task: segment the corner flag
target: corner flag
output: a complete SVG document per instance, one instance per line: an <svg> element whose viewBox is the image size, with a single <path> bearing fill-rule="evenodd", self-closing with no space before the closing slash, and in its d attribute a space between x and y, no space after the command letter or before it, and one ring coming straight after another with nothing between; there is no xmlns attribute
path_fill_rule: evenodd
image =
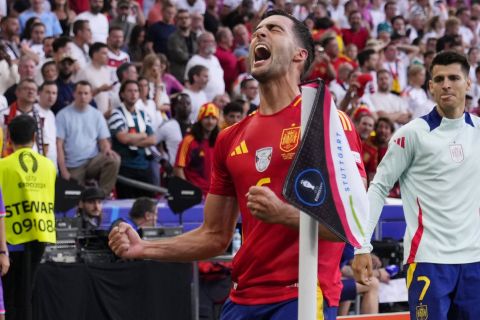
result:
<svg viewBox="0 0 480 320"><path fill-rule="evenodd" d="M339 117L337 109L329 92L322 80L315 81L302 85L302 104L313 100L312 109L301 140L301 144L290 169L283 190L283 195L288 202L324 225L343 240L356 247L369 240L365 238L364 230L368 220L369 211L367 194L341 123ZM312 88L316 88L316 92Z"/></svg>

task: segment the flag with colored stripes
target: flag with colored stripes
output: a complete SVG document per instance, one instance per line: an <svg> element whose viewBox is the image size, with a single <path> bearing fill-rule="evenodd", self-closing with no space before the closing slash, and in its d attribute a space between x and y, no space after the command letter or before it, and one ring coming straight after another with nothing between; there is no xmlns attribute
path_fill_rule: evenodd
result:
<svg viewBox="0 0 480 320"><path fill-rule="evenodd" d="M326 89L323 81L317 80L302 86L302 108L307 104L312 104L312 110L308 117L302 115L302 122L306 121L305 130L302 134L301 144L290 169L283 190L283 194L287 201L305 213L311 216L324 225L343 240L357 247L371 239L365 239L364 231L368 221L369 211L368 200L365 188L346 138L339 114L328 89Z"/></svg>

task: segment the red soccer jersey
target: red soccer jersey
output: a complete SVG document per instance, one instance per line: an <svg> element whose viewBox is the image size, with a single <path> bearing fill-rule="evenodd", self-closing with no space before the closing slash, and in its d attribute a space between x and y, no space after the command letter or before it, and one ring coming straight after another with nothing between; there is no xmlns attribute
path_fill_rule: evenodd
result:
<svg viewBox="0 0 480 320"><path fill-rule="evenodd" d="M200 142L194 139L193 135L187 134L180 144L178 150L175 166L183 168L186 179L201 189L204 195L208 192L210 185L210 175L212 166L213 152L214 148L209 145L209 141L205 139Z"/></svg>
<svg viewBox="0 0 480 320"><path fill-rule="evenodd" d="M238 123L222 131L219 136L216 143L210 193L219 195L236 197L240 208L242 219L243 245L233 260L232 279L234 283L230 296L234 303L250 305L274 303L298 297L298 279L299 235L297 231L278 224L267 224L253 217L246 206L246 194L251 186L262 185L269 187L275 194L283 200L282 189L289 169L300 141L301 98L297 97L290 105L273 115L262 115L257 112Z"/></svg>
<svg viewBox="0 0 480 320"><path fill-rule="evenodd" d="M342 29L342 35L344 42L345 46L346 46L352 43L356 45L358 49L359 52L364 49L364 48L369 37L369 33L367 29L366 28L362 28L355 32L350 29Z"/></svg>

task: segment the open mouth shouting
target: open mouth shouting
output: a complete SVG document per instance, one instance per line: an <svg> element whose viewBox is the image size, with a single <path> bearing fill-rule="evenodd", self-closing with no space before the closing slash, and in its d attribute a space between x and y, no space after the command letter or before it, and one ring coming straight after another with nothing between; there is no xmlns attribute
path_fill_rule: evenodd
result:
<svg viewBox="0 0 480 320"><path fill-rule="evenodd" d="M270 59L271 55L270 49L264 44L257 44L254 49L254 67L257 67L262 65L268 61Z"/></svg>

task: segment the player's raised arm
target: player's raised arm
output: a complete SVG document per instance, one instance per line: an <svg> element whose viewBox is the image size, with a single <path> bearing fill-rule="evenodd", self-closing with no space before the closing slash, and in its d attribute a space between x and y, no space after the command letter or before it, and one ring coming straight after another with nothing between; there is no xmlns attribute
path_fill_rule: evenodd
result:
<svg viewBox="0 0 480 320"><path fill-rule="evenodd" d="M137 233L126 224L122 223L111 231L109 238L109 244L112 250L119 256L123 258L150 259L165 261L189 261L205 259L211 257L222 254L227 248L229 244L235 228L238 216L238 207L236 199L233 197L222 196L209 194L206 199L204 210L204 221L202 225L196 229L176 237L152 241L148 241L140 239Z"/></svg>

